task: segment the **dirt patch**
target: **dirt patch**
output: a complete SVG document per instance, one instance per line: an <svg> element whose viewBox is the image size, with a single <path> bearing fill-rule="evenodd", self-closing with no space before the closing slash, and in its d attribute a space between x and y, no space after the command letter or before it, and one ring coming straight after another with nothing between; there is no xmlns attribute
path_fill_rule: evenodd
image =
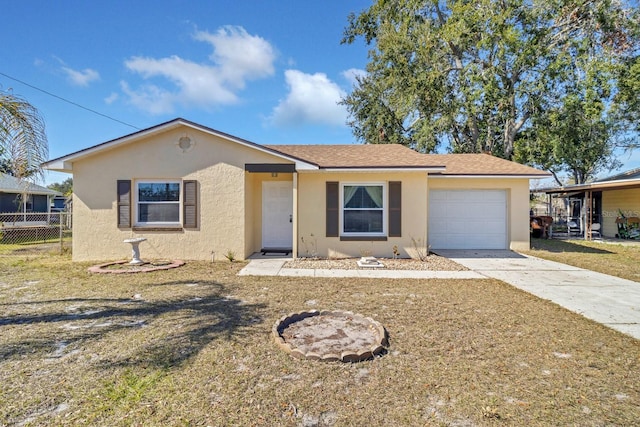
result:
<svg viewBox="0 0 640 427"><path fill-rule="evenodd" d="M185 264L185 262L180 260L166 261L155 261L134 265L125 260L125 261L110 262L93 266L87 270L91 273L114 274L142 273L175 268L179 267Z"/></svg>
<svg viewBox="0 0 640 427"><path fill-rule="evenodd" d="M387 345L386 332L380 323L360 315L349 312L339 311L307 311L286 316L274 325L273 333L277 343L286 351L290 353L295 357L326 361L334 361L355 362L369 359L378 354L382 353Z"/></svg>
<svg viewBox="0 0 640 427"><path fill-rule="evenodd" d="M383 269L392 270L418 270L441 271L467 271L467 268L447 258L439 256L431 253L424 261L416 259L407 259L377 258L384 265ZM300 258L286 262L282 268L311 269L329 269L360 270L369 268L358 266L357 262L360 258L334 259L306 258Z"/></svg>

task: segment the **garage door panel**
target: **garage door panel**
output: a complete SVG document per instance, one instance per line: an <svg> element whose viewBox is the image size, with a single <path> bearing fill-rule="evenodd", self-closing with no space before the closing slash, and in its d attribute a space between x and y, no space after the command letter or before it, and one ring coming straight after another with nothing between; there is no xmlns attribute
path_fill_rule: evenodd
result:
<svg viewBox="0 0 640 427"><path fill-rule="evenodd" d="M433 203L434 203L433 210L429 211L437 218L442 218L446 217L448 210L448 206L445 205L447 204L441 203L438 201L434 200Z"/></svg>
<svg viewBox="0 0 640 427"><path fill-rule="evenodd" d="M458 226L461 231L468 235L475 235L479 232L488 233L487 226L486 222L480 221L474 221L470 220L461 222Z"/></svg>
<svg viewBox="0 0 640 427"><path fill-rule="evenodd" d="M507 199L505 190L431 190L429 194L429 243L432 249L506 249L507 245Z"/></svg>
<svg viewBox="0 0 640 427"><path fill-rule="evenodd" d="M436 191L435 192L431 192L429 196L431 201L432 200L437 201L441 201L446 200L447 196L448 195L444 192Z"/></svg>
<svg viewBox="0 0 640 427"><path fill-rule="evenodd" d="M454 225L449 222L442 220L435 221L431 222L430 223L430 227L434 229L432 230L435 232L450 232L453 230L448 227L454 227L452 226Z"/></svg>
<svg viewBox="0 0 640 427"><path fill-rule="evenodd" d="M484 209L480 215L482 215L487 221L491 221L494 218L500 219L501 221L504 220L505 216L504 209L505 211L505 206L496 207L494 206L489 206Z"/></svg>
<svg viewBox="0 0 640 427"><path fill-rule="evenodd" d="M483 232L489 235L491 234L500 235L503 239L505 236L505 224L501 222L485 222L483 225L484 229Z"/></svg>
<svg viewBox="0 0 640 427"><path fill-rule="evenodd" d="M430 234L431 249L499 249L497 250L505 249L504 237L503 235L493 236L482 236L484 237L471 236L464 234L457 235L451 234L440 234L442 235L431 236Z"/></svg>
<svg viewBox="0 0 640 427"><path fill-rule="evenodd" d="M463 246L465 242L465 236L463 235L449 235L449 237L447 241L450 246L451 246L449 249L457 247ZM447 249L445 248L440 248L443 249Z"/></svg>

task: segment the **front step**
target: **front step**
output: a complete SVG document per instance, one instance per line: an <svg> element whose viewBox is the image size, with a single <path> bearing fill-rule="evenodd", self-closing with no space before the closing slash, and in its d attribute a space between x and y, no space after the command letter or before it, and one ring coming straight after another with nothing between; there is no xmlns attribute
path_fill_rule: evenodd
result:
<svg viewBox="0 0 640 427"><path fill-rule="evenodd" d="M291 248L262 248L260 251L263 256L264 256L271 253L276 254L283 254L287 255L291 254L292 250Z"/></svg>

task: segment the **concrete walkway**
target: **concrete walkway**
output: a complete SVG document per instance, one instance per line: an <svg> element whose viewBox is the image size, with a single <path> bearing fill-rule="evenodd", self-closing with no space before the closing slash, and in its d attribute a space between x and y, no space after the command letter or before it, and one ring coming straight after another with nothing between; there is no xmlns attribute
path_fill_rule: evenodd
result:
<svg viewBox="0 0 640 427"><path fill-rule="evenodd" d="M284 269L283 264L291 258L265 257L256 257L244 268L240 271L239 275L262 275L298 277L359 277L417 279L442 278L461 279L471 279L494 278L510 284L543 299L549 300L563 307L640 340L640 283L508 251L478 251L442 250L437 253L467 267L471 271L416 271L394 270L354 270Z"/></svg>
<svg viewBox="0 0 640 427"><path fill-rule="evenodd" d="M301 277L318 277L329 278L333 277L356 278L387 278L410 279L438 278L453 279L482 279L486 277L481 274L473 271L443 271L409 270L364 269L352 270L330 269L304 269L282 268L286 261L293 259L273 256L265 256L255 255L249 258L250 263L240 271L238 275Z"/></svg>

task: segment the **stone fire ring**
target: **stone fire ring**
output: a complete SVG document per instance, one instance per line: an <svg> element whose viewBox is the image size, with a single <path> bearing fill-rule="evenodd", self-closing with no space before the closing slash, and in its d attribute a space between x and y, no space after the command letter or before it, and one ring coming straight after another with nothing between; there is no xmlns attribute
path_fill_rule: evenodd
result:
<svg viewBox="0 0 640 427"><path fill-rule="evenodd" d="M279 347L296 358L324 361L358 362L370 359L384 352L388 344L387 333L382 325L371 318L345 311L321 311L313 310L290 314L279 319L272 328L272 334Z"/></svg>
<svg viewBox="0 0 640 427"><path fill-rule="evenodd" d="M131 265L130 268L114 269L108 267L119 265L129 264L129 260L110 262L89 267L88 270L91 273L114 274L121 274L142 273L175 268L179 267L185 264L185 262L181 260L174 260L166 263L155 265L152 263L147 263L139 265Z"/></svg>

